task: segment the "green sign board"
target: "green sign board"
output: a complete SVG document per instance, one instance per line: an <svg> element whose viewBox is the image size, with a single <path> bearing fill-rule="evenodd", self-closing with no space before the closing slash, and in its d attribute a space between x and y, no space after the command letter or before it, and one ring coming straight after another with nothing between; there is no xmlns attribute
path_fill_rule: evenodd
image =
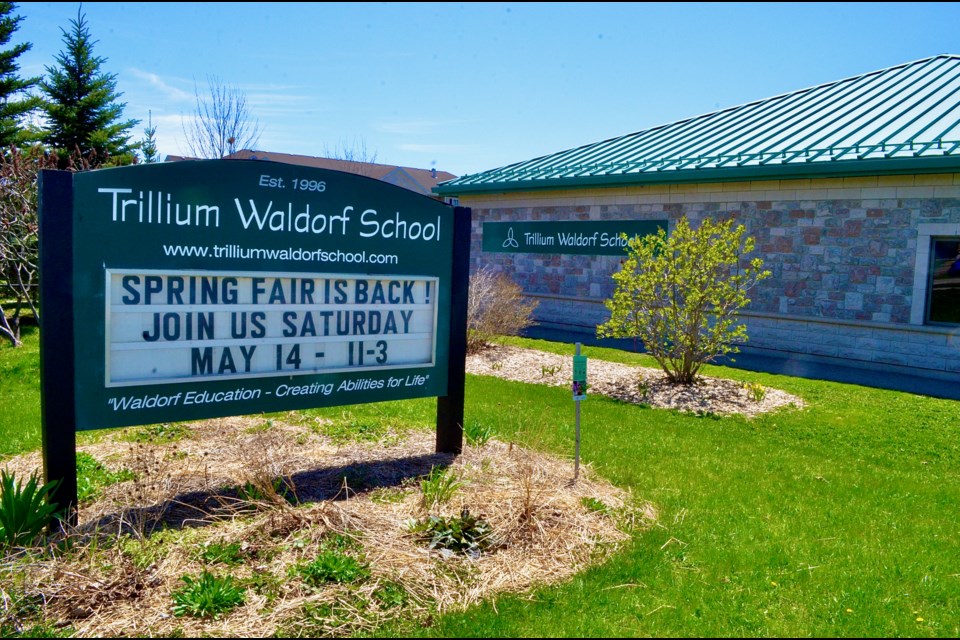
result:
<svg viewBox="0 0 960 640"><path fill-rule="evenodd" d="M572 372L572 387L574 400L581 400L586 398L587 368L587 357L582 355L576 355L573 357Z"/></svg>
<svg viewBox="0 0 960 640"><path fill-rule="evenodd" d="M487 222L483 224L482 241L482 251L497 253L537 253L593 255L625 255L628 240L622 238L623 233L628 238L656 233L661 228L667 231L668 225L666 220L650 221L642 220L618 220L614 221L549 221L527 222Z"/></svg>
<svg viewBox="0 0 960 640"><path fill-rule="evenodd" d="M447 395L454 209L431 198L359 175L260 161L191 161L99 170L74 174L72 185L72 281L77 430L432 396Z"/></svg>

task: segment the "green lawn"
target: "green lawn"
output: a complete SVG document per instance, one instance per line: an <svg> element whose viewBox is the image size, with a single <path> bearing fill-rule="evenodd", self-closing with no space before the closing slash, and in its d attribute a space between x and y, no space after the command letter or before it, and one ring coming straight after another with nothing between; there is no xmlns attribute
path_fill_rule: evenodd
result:
<svg viewBox="0 0 960 640"><path fill-rule="evenodd" d="M378 635L459 637L604 636L869 636L873 637L960 636L960 403L864 387L715 368L704 373L758 382L796 394L809 403L805 410L787 410L755 419L702 417L640 407L592 396L582 406L582 458L598 473L658 507L659 524L637 535L621 554L566 583L496 600L462 613L434 617L429 627L416 624L379 630ZM573 450L573 407L568 390L468 375L466 420L491 425L500 439L522 441L569 457ZM0 382L4 399L2 452L11 453L39 445L35 336L30 336L23 352L0 347ZM430 424L436 402L426 399L349 407L356 424ZM586 355L650 366L650 359L630 353L586 347ZM572 355L573 346L517 339L516 343ZM343 408L309 412L341 416Z"/></svg>

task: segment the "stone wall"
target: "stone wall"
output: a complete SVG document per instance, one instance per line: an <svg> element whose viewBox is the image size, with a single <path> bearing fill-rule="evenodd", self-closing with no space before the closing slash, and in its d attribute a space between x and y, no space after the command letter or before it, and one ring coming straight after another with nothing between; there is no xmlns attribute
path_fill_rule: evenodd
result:
<svg viewBox="0 0 960 640"><path fill-rule="evenodd" d="M540 301L536 317L543 323L590 331L607 317L602 302L613 293L612 275L619 267L621 258L605 256L487 253L480 251L483 222L573 220L669 220L671 224L684 215L695 224L706 217L736 219L756 241L757 254L773 274L752 292L747 314L751 345L767 349L952 372L960 372L960 328L923 326L930 238L939 235L960 235L960 174L902 176L595 188L461 196L461 205L473 208L472 270L487 264L514 277L526 293Z"/></svg>

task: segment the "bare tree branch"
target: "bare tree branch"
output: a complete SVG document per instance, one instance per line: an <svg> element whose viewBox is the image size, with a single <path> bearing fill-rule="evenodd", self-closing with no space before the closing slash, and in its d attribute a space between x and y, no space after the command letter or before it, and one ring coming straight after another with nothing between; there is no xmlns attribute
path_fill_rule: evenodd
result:
<svg viewBox="0 0 960 640"><path fill-rule="evenodd" d="M182 124L190 155L198 158L215 159L221 158L241 149L254 149L258 143L262 130L257 120L253 118L244 91L225 84L217 76L207 76L209 96L202 96L199 89L195 86L196 109L192 121L188 124L185 120Z"/></svg>

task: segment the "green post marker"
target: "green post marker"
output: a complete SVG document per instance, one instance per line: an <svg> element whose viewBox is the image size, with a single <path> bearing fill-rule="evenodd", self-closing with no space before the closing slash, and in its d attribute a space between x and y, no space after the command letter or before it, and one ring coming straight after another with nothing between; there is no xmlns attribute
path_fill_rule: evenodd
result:
<svg viewBox="0 0 960 640"><path fill-rule="evenodd" d="M579 478L580 430L580 402L586 398L587 360L586 356L581 355L581 342L576 344L576 351L573 360L573 379L572 383L573 399L576 405L575 414L575 466L574 483Z"/></svg>

